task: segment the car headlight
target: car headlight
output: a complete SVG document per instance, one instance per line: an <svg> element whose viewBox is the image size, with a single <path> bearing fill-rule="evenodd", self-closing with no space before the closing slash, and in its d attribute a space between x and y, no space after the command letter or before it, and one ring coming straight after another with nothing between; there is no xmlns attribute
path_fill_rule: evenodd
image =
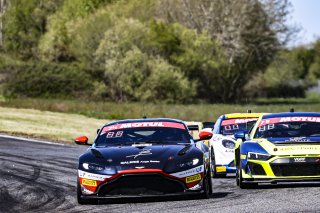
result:
<svg viewBox="0 0 320 213"><path fill-rule="evenodd" d="M82 165L84 169L88 170L92 170L101 171L105 169L103 166L96 164L83 163Z"/></svg>
<svg viewBox="0 0 320 213"><path fill-rule="evenodd" d="M194 166L198 164L199 163L199 159L197 158L195 158L187 162L178 164L178 166L182 168L183 167L190 166Z"/></svg>
<svg viewBox="0 0 320 213"><path fill-rule="evenodd" d="M225 148L232 149L236 148L235 147L235 142L234 142L230 140L224 140L223 139L222 144Z"/></svg>
<svg viewBox="0 0 320 213"><path fill-rule="evenodd" d="M248 159L255 160L268 160L271 156L267 154L262 154L258 153L248 152Z"/></svg>

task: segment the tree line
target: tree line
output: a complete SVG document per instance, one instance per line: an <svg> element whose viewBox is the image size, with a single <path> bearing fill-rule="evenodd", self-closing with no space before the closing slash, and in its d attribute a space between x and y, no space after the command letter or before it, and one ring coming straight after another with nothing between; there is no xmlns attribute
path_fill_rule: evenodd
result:
<svg viewBox="0 0 320 213"><path fill-rule="evenodd" d="M3 95L10 97L73 97L122 102L127 101L142 101L176 103L215 102L239 102L245 98L283 96L303 96L305 90L320 76L320 41L308 47L300 47L289 49L284 47L298 29L293 26L287 25L291 9L289 0L111 0L1 0L1 21L0 90Z"/></svg>

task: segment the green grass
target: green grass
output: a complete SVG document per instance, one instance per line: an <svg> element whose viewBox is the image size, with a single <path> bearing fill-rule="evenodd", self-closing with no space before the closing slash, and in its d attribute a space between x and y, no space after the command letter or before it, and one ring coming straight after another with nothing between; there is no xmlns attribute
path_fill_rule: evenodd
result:
<svg viewBox="0 0 320 213"><path fill-rule="evenodd" d="M320 107L320 95L310 94L304 99L257 99L254 104L209 104L187 105L154 104L148 103L122 103L98 102L74 100L30 99L7 99L0 96L0 132L13 135L20 135L34 138L45 139L56 141L72 142L75 137L83 135L87 135L92 142L96 134L96 129L105 123L111 120L135 118L140 118L145 115L149 117L164 117L175 118L187 121L215 121L221 114L237 112L245 112L250 109L254 112L278 112L289 111L290 108L295 108L296 111L319 111Z"/></svg>
<svg viewBox="0 0 320 213"><path fill-rule="evenodd" d="M145 115L148 117L166 117L192 121L215 121L221 114L237 112L245 112L250 109L254 112L280 112L289 111L290 108L294 108L297 111L319 111L320 107L320 95L311 94L306 97L308 98L300 99L256 99L253 103L243 104L197 104L192 105L172 104L133 103L122 103L100 102L73 100L39 99L10 99L0 98L0 106L7 107L33 109L56 112L79 114L94 118L112 120L134 118L140 118Z"/></svg>
<svg viewBox="0 0 320 213"><path fill-rule="evenodd" d="M44 139L48 139L52 141L67 142L72 143L74 138L84 135L88 136L90 141L94 140L96 133L96 129L100 128L104 123L109 122L106 120L101 120L93 118L89 118L82 115L62 113L53 112L36 110L30 109L20 109L12 108L0 107L0 132L12 135L20 135L33 138Z"/></svg>

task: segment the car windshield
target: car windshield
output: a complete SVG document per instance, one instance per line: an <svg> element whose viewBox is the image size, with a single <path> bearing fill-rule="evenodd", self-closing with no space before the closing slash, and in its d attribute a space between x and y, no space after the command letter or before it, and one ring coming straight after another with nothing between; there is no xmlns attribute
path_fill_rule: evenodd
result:
<svg viewBox="0 0 320 213"><path fill-rule="evenodd" d="M190 140L191 138L187 130L183 124L170 122L161 122L162 125L156 126L155 121L149 126L145 123L135 123L119 124L116 126L108 126L104 127L99 136L95 142L95 146L123 146L127 145L130 146L134 144L190 144L191 142Z"/></svg>
<svg viewBox="0 0 320 213"><path fill-rule="evenodd" d="M280 117L276 118L270 118L261 120L258 128L255 133L255 138L288 138L311 137L320 137L320 117Z"/></svg>
<svg viewBox="0 0 320 213"><path fill-rule="evenodd" d="M223 135L233 135L237 132L240 131L244 131L246 134L255 123L257 119L258 118L239 118L237 119L231 119L223 120L221 124L221 128L220 133Z"/></svg>

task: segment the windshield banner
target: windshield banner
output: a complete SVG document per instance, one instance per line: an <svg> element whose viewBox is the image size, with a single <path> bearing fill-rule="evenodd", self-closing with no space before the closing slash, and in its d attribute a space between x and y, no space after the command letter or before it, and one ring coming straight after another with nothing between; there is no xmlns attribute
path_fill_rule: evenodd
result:
<svg viewBox="0 0 320 213"><path fill-rule="evenodd" d="M221 125L223 126L237 124L242 124L247 123L253 121L255 121L259 118L242 118L240 119L233 119L223 120Z"/></svg>
<svg viewBox="0 0 320 213"><path fill-rule="evenodd" d="M182 123L170 122L134 122L130 123L121 123L108 126L105 126L102 131L101 133L107 132L108 131L121 129L134 128L140 128L153 127L157 127L172 128L185 129L185 127Z"/></svg>
<svg viewBox="0 0 320 213"><path fill-rule="evenodd" d="M261 120L259 127L262 126L269 124L281 123L290 122L313 122L320 123L320 117L280 117L278 118L272 118Z"/></svg>

